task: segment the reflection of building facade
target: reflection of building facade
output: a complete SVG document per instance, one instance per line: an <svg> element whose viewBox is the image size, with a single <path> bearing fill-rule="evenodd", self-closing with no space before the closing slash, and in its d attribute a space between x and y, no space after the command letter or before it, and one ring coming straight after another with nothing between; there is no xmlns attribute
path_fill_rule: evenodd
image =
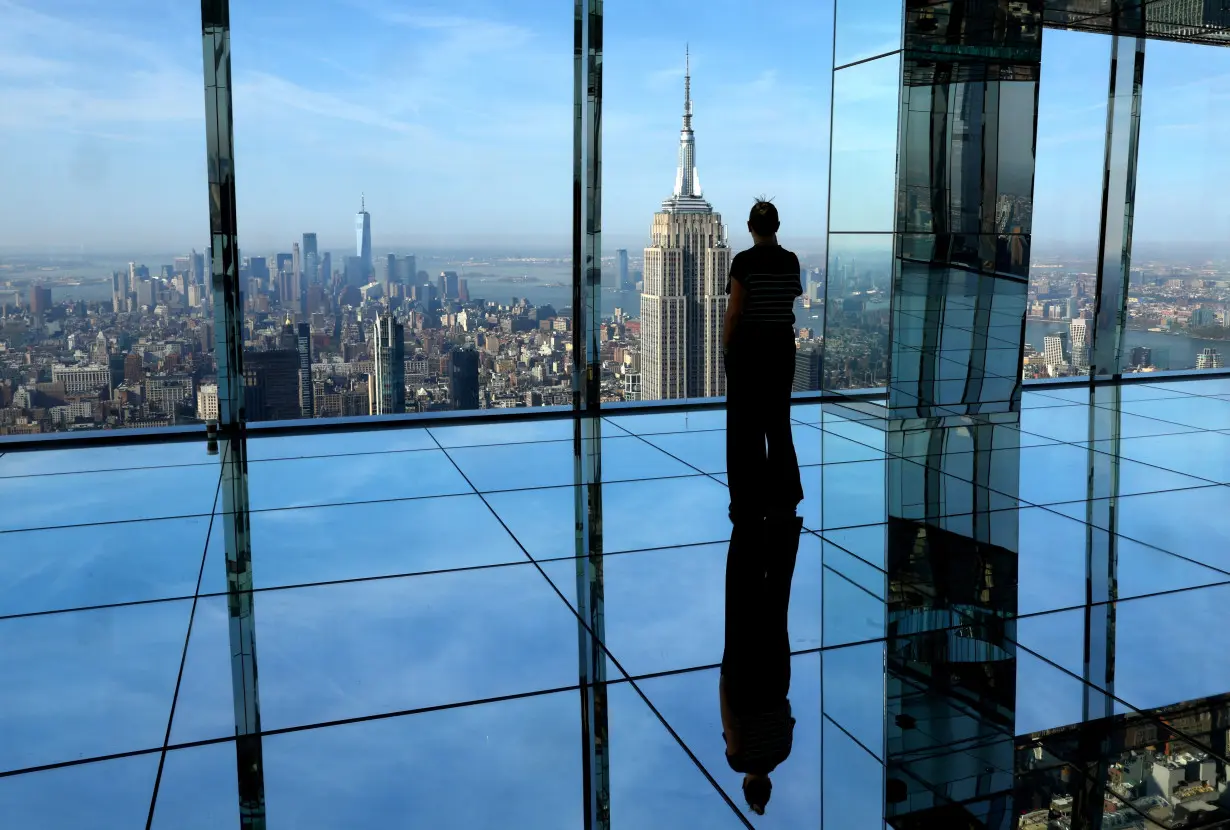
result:
<svg viewBox="0 0 1230 830"><path fill-rule="evenodd" d="M696 170L689 75L685 76L685 102L676 181L672 196L663 201L661 211L655 214L651 231L651 244L644 252L644 284L641 302L642 396L646 400L716 396L725 395L725 380L721 357L721 333L727 300L725 288L731 257L721 217L703 197Z"/></svg>

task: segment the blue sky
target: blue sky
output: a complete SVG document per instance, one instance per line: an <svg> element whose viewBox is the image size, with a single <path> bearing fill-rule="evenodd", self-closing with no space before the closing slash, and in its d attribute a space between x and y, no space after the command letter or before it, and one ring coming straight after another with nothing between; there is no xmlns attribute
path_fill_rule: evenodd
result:
<svg viewBox="0 0 1230 830"><path fill-rule="evenodd" d="M403 3L392 0L232 0L235 129L241 245L284 250L304 231L316 231L325 247L349 245L360 192L366 193L376 247L492 246L524 251L568 245L571 205L572 5L560 1ZM117 0L104 6L90 0L0 0L0 176L9 195L0 211L0 247L173 250L204 243L207 233L198 5L172 0ZM823 238L826 219L831 5L804 0L776 4L774 15L749 16L744 0L713 0L700 15L692 3L631 1L606 4L603 221L606 247L643 245L654 209L672 187L681 110L684 44L690 41L700 180L742 244L741 213L757 193L773 195L783 211L783 233L805 247ZM1229 51L1168 44L1149 44L1137 233L1138 240L1220 240L1230 231L1229 158L1221 149L1230 137ZM1095 235L1105 111L1107 40L1047 31L1038 147L1036 243L1078 243ZM881 11L898 7L898 0L864 3L837 47L843 59L873 54L894 39ZM844 92L856 102L868 102L862 128L844 138L882 148L893 143L878 127L896 90L869 76ZM891 152L880 152L873 163L844 171L855 186L891 180Z"/></svg>

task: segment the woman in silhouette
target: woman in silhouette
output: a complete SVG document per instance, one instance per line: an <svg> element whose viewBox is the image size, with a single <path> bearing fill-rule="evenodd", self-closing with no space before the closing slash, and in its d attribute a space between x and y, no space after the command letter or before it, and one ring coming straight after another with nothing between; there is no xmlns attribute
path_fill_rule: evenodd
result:
<svg viewBox="0 0 1230 830"><path fill-rule="evenodd" d="M743 790L750 809L762 815L771 793L770 773L791 754L794 722L788 698L790 679L790 646L787 622L790 591L802 522L794 513L803 496L791 429L790 400L795 361L794 300L801 292L799 259L777 243L778 211L763 197L752 208L747 225L755 245L737 255L731 263L723 341L727 382L727 468L733 529L727 558L725 640L719 691L727 762L734 771L744 773Z"/></svg>
<svg viewBox="0 0 1230 830"><path fill-rule="evenodd" d="M737 526L744 518L756 522L771 514L792 516L803 495L791 429L790 404L796 354L793 306L796 298L802 294L799 260L795 254L779 245L776 236L780 223L776 206L761 197L752 208L747 225L754 246L737 254L731 263L727 288L729 299L724 321L723 344L727 385L727 469L730 492L730 517Z"/></svg>

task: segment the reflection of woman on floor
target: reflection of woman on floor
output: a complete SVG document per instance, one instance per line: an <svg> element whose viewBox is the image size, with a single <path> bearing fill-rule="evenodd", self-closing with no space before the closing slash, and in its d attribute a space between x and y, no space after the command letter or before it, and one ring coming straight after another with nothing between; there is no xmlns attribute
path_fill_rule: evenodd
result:
<svg viewBox="0 0 1230 830"><path fill-rule="evenodd" d="M802 524L795 511L803 496L791 431L790 402L795 356L793 301L801 293L799 260L777 243L778 211L769 201L758 199L747 221L755 245L735 256L730 268L729 301L722 334L727 385L727 465L733 530L727 559L725 645L719 689L727 761L733 770L744 773L743 792L751 810L762 815L771 795L770 773L791 754L794 722L789 702L790 652L787 623L790 589Z"/></svg>
<svg viewBox="0 0 1230 830"><path fill-rule="evenodd" d="M719 689L727 761L733 771L745 773L742 789L749 806L756 814L763 814L772 790L769 775L791 753L794 722L788 697L790 682L790 650L787 620L791 586L802 520L775 518L754 528L745 523L734 527L727 560L725 642Z"/></svg>

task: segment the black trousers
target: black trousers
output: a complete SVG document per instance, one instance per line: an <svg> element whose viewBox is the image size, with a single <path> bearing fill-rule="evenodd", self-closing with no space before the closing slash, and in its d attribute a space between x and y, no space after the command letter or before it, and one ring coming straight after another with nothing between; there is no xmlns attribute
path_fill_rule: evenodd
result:
<svg viewBox="0 0 1230 830"><path fill-rule="evenodd" d="M802 522L801 518L775 518L756 522L745 521L735 525L729 547L726 570L725 615L725 637L722 668L729 705L738 716L758 712L781 704L787 699L791 678L788 621L789 602Z"/></svg>
<svg viewBox="0 0 1230 830"><path fill-rule="evenodd" d="M737 331L725 358L727 385L726 413L727 471L729 484L731 521L737 523L742 518L761 518L771 512L791 514L803 497L797 458L791 433L790 406L796 351L792 326L744 326Z"/></svg>

